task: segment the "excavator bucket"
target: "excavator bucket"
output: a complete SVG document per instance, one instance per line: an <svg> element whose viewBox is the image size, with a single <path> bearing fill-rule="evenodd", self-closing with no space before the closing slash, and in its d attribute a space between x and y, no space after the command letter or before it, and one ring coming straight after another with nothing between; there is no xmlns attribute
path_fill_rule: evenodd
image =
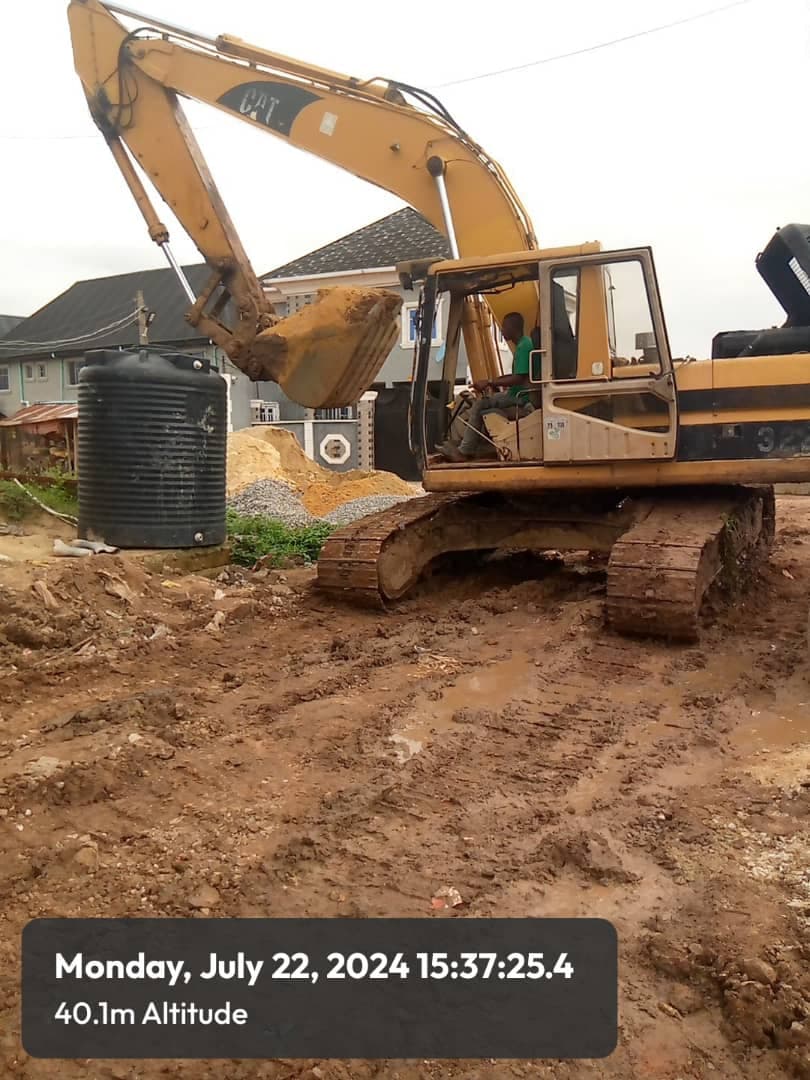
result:
<svg viewBox="0 0 810 1080"><path fill-rule="evenodd" d="M337 287L319 291L317 301L258 334L251 348L253 370L261 369L265 377L277 382L291 400L310 408L335 407L354 404L372 383L399 337L399 315L403 299L397 294L383 290Z"/></svg>

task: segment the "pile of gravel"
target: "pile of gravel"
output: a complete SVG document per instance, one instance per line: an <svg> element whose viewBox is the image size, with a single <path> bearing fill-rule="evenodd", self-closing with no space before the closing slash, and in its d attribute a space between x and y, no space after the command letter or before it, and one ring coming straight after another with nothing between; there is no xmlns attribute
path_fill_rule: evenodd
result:
<svg viewBox="0 0 810 1080"><path fill-rule="evenodd" d="M296 492L282 482L269 478L264 478L256 481L228 500L228 506L240 514L247 516L266 516L289 526L301 526L310 524L317 519L310 514L301 502Z"/></svg>
<svg viewBox="0 0 810 1080"><path fill-rule="evenodd" d="M326 521L337 527L341 527L365 516L379 512L408 499L408 495L368 495L350 501L336 508L321 518L311 514L302 503L296 492L280 481L270 478L263 478L253 483L228 500L228 506L240 514L247 516L266 516L289 526L304 526L320 520Z"/></svg>
<svg viewBox="0 0 810 1080"><path fill-rule="evenodd" d="M397 495L369 495L348 502L336 508L325 516L324 520L339 527L346 525L362 517L387 509L400 502L409 500L409 496Z"/></svg>

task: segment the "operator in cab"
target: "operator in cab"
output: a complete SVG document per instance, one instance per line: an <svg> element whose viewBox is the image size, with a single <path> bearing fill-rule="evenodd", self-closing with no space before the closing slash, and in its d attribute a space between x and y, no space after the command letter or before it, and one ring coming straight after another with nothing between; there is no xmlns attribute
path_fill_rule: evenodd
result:
<svg viewBox="0 0 810 1080"><path fill-rule="evenodd" d="M467 427L458 447L447 439L438 449L449 461L460 462L483 456L481 451L492 448L485 436L484 419L488 413L497 412L509 419L514 420L534 410L529 400L530 355L534 346L530 337L525 334L523 316L518 312L511 312L503 318L502 329L503 335L513 348L512 374L500 376L495 380L476 381L472 386L483 395L475 401L466 418Z"/></svg>

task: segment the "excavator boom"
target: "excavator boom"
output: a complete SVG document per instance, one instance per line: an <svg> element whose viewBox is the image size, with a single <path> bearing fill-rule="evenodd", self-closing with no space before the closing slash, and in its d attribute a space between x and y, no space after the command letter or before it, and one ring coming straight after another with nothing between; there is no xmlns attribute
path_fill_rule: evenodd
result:
<svg viewBox="0 0 810 1080"><path fill-rule="evenodd" d="M139 169L148 176L212 269L211 281L199 298L184 284L190 299L189 321L218 344L253 379L278 381L290 398L311 407L353 403L372 382L394 343L401 300L397 293L365 290L330 290L311 311L279 321L256 276L182 110L181 96L207 103L393 193L420 212L447 237L454 257L526 250L537 246L529 217L499 165L477 145L431 95L400 83L378 79L363 81L264 50L232 37L208 38L100 0L71 0L68 11L76 66L93 118L105 137L155 240L176 268L168 244L168 234L140 180ZM496 362L492 342L481 341L489 320L471 311L464 328L472 363L485 375ZM528 326L537 321L537 290L529 284L510 296L509 305L522 310ZM488 305L499 322L507 311L506 301L493 297ZM130 32L114 15L136 18L140 25Z"/></svg>

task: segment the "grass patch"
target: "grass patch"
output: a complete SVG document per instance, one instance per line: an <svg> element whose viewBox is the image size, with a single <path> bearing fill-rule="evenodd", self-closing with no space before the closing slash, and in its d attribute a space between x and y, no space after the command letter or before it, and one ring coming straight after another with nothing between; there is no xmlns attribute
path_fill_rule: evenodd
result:
<svg viewBox="0 0 810 1080"><path fill-rule="evenodd" d="M18 521L43 512L16 484L8 480L0 480L0 511L8 520ZM28 490L45 505L62 514L67 514L75 517L78 512L78 503L76 495L66 484L57 481L49 485L26 484Z"/></svg>
<svg viewBox="0 0 810 1080"><path fill-rule="evenodd" d="M231 545L233 563L251 567L258 559L269 555L272 565L279 565L287 558L293 556L302 557L308 562L315 562L325 541L333 530L333 526L325 522L318 522L310 525L295 527L289 526L264 516L243 516L232 510L227 510L228 533Z"/></svg>

